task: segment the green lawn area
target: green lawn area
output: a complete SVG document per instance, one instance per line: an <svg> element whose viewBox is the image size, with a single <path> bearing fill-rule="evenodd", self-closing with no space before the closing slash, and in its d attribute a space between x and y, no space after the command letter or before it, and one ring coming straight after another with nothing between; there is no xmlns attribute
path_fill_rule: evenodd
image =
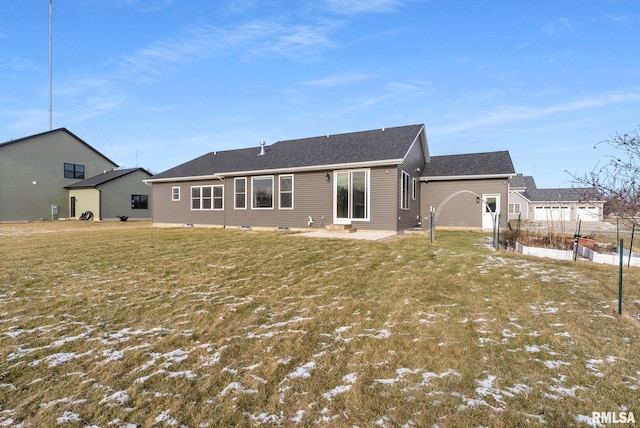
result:
<svg viewBox="0 0 640 428"><path fill-rule="evenodd" d="M299 237L288 233L186 228L152 228L149 223L48 222L40 224L0 224L0 426L74 426L83 427L178 426L201 427L240 426L440 426L587 426L593 412L632 412L640 420L640 322L640 269L625 269L624 316L617 316L618 267L529 258L488 248L485 234L439 230L437 242L415 235L377 242Z"/></svg>

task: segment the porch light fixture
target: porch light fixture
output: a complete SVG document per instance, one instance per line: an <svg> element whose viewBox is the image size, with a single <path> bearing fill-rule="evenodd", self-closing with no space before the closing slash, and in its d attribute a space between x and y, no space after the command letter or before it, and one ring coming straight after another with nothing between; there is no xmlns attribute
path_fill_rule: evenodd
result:
<svg viewBox="0 0 640 428"><path fill-rule="evenodd" d="M479 204L481 200L481 199L478 195L476 198L476 203L478 203Z"/></svg>
<svg viewBox="0 0 640 428"><path fill-rule="evenodd" d="M325 178L328 183L330 180L330 174L328 173L326 173Z"/></svg>

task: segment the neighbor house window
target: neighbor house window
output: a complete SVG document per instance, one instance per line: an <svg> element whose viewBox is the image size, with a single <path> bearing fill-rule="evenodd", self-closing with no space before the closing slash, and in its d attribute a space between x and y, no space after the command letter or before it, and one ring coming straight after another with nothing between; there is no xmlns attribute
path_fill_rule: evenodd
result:
<svg viewBox="0 0 640 428"><path fill-rule="evenodd" d="M243 177L244 178L235 178L234 183L234 194L235 192L234 207L236 209L246 209L246 197L247 193L246 184L247 180Z"/></svg>
<svg viewBox="0 0 640 428"><path fill-rule="evenodd" d="M274 191L273 186L273 176L266 176L262 177L252 177L252 209L273 209L273 195Z"/></svg>
<svg viewBox="0 0 640 428"><path fill-rule="evenodd" d="M517 214L521 212L521 204L519 203L510 203L509 206L509 213L512 214Z"/></svg>
<svg viewBox="0 0 640 428"><path fill-rule="evenodd" d="M293 209L293 175L280 175L279 178L279 208L284 209Z"/></svg>
<svg viewBox="0 0 640 428"><path fill-rule="evenodd" d="M221 210L224 208L223 201L223 185L213 185L209 186L191 186L191 210Z"/></svg>
<svg viewBox="0 0 640 428"><path fill-rule="evenodd" d="M180 187L172 187L172 201L180 201Z"/></svg>
<svg viewBox="0 0 640 428"><path fill-rule="evenodd" d="M79 179L85 179L85 167L84 165L68 163L64 163L64 178Z"/></svg>
<svg viewBox="0 0 640 428"><path fill-rule="evenodd" d="M131 208L134 209L148 209L148 195L131 195Z"/></svg>
<svg viewBox="0 0 640 428"><path fill-rule="evenodd" d="M402 171L401 195L401 209L409 209L410 176L407 172Z"/></svg>

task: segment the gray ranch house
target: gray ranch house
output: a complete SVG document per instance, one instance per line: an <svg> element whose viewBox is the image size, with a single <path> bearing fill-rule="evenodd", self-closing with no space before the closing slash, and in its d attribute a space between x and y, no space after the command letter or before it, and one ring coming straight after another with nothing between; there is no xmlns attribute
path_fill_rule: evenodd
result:
<svg viewBox="0 0 640 428"><path fill-rule="evenodd" d="M537 188L534 177L517 174L511 181L509 200L509 219L513 220L518 219L536 221L602 221L604 201L596 188L551 188L541 189Z"/></svg>
<svg viewBox="0 0 640 428"><path fill-rule="evenodd" d="M429 215L429 206L441 206L442 212L438 224L477 228L484 228L485 209L506 211L508 196L508 179L513 173L513 166L507 151L497 155L468 155L467 161L479 156L486 162L499 162L499 165L476 165L471 173L446 171L446 157L430 157L424 124L412 125L283 141L249 148L209 153L156 175L145 181L153 186L153 226L178 226L187 225L217 227L294 229L345 228L368 230L400 231L423 226ZM478 194L482 203L475 201Z"/></svg>

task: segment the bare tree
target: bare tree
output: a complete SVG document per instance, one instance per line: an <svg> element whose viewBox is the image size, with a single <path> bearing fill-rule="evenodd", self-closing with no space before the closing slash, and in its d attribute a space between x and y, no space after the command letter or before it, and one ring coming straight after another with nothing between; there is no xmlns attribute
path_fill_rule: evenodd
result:
<svg viewBox="0 0 640 428"><path fill-rule="evenodd" d="M615 149L614 154L607 156L608 161L603 164L599 164L590 172L581 177L571 174L574 185L593 187L601 194L609 211L625 220L638 225L640 220L640 127L634 131L622 134L617 133L608 139L597 144L593 148L605 144Z"/></svg>

